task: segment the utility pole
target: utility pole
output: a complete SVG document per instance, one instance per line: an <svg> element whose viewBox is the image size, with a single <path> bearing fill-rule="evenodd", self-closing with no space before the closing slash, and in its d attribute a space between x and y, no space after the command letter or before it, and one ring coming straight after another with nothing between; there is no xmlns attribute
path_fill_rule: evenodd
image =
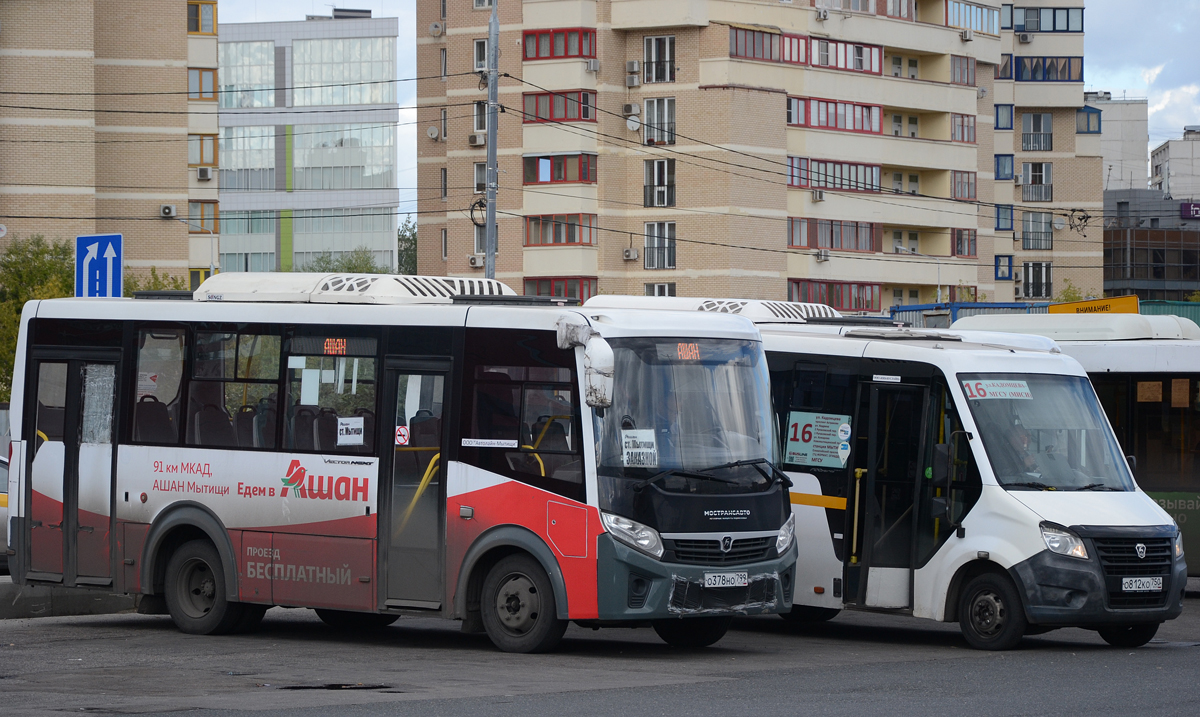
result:
<svg viewBox="0 0 1200 717"><path fill-rule="evenodd" d="M485 278L495 280L495 260L497 248L496 201L497 183L497 136L498 114L498 88L499 28L497 10L497 0L491 0L491 13L488 33L487 60L488 90L487 119L486 202L486 237Z"/></svg>

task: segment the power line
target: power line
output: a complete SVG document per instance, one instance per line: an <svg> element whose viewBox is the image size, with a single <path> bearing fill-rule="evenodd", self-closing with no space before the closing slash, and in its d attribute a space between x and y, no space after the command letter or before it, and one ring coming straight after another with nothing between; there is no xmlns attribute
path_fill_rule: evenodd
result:
<svg viewBox="0 0 1200 717"><path fill-rule="evenodd" d="M466 106L476 104L472 102L431 105L387 107L349 107L342 109L321 109L271 108L249 112L239 112L234 108L219 108L212 112L193 110L148 110L126 109L68 108L0 104L0 109L18 109L55 112L68 112L114 114L214 116L218 115L255 117L285 114L339 114L361 112L370 112L410 110ZM153 133L153 127L148 127L146 133Z"/></svg>
<svg viewBox="0 0 1200 717"><path fill-rule="evenodd" d="M298 85L286 87L267 87L252 89L236 89L212 90L216 94L232 94L261 92L272 93L282 90L286 91L374 85L421 81L431 79L441 79L478 74L474 71L442 74L430 76L381 80L309 85ZM9 90L0 91L0 95L57 96L116 96L120 97L139 96L190 95L195 93L190 90L133 92L57 92Z"/></svg>

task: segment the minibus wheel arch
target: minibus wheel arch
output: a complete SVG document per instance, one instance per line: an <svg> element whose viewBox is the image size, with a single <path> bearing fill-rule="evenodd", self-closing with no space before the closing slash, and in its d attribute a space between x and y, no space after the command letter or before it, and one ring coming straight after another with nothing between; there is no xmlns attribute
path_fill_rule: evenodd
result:
<svg viewBox="0 0 1200 717"><path fill-rule="evenodd" d="M942 622L955 622L959 621L958 610L962 588L977 576L987 573L993 573L1004 577L1012 582L1019 592L1019 582L1012 577L1009 572L996 563L989 560L978 559L967 562L960 567L950 582L945 601L945 608Z"/></svg>
<svg viewBox="0 0 1200 717"><path fill-rule="evenodd" d="M237 601L239 595L236 556L226 528L216 516L205 507L193 502L185 502L177 505L163 512L153 523L148 533L143 550L141 580L142 594L162 594L165 587L166 567L174 550L190 540L205 539L212 543L218 552L225 573L226 599L232 602Z"/></svg>
<svg viewBox="0 0 1200 717"><path fill-rule="evenodd" d="M566 585L561 570L553 553L541 538L527 529L511 525L493 528L477 538L463 559L453 600L455 615L463 618L463 631L478 632L484 630L478 599L486 576L491 567L505 557L517 553L526 553L538 561L546 572L553 587L558 619L569 619Z"/></svg>

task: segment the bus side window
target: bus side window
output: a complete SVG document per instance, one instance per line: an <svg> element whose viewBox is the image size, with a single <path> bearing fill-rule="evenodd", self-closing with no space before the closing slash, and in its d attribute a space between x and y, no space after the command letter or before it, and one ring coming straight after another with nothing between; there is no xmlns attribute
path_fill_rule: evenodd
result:
<svg viewBox="0 0 1200 717"><path fill-rule="evenodd" d="M136 396L133 417L133 442L142 444L173 445L178 443L181 393L187 344L185 331L181 329L144 329L139 332L138 343Z"/></svg>
<svg viewBox="0 0 1200 717"><path fill-rule="evenodd" d="M374 445L377 374L377 339L366 337L295 336L288 343L284 448L293 450L364 454L373 453Z"/></svg>
<svg viewBox="0 0 1200 717"><path fill-rule="evenodd" d="M275 448L280 356L280 337L274 335L225 332L197 332L193 376L189 384L186 442L190 445L232 448Z"/></svg>

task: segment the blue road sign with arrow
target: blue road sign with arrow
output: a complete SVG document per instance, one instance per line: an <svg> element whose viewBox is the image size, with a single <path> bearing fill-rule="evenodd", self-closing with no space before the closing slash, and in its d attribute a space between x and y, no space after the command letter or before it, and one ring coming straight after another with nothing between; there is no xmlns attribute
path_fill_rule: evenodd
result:
<svg viewBox="0 0 1200 717"><path fill-rule="evenodd" d="M122 280L123 272L123 236L119 234L77 236L76 241L75 264L75 297L101 297L108 298L121 297L123 292Z"/></svg>

